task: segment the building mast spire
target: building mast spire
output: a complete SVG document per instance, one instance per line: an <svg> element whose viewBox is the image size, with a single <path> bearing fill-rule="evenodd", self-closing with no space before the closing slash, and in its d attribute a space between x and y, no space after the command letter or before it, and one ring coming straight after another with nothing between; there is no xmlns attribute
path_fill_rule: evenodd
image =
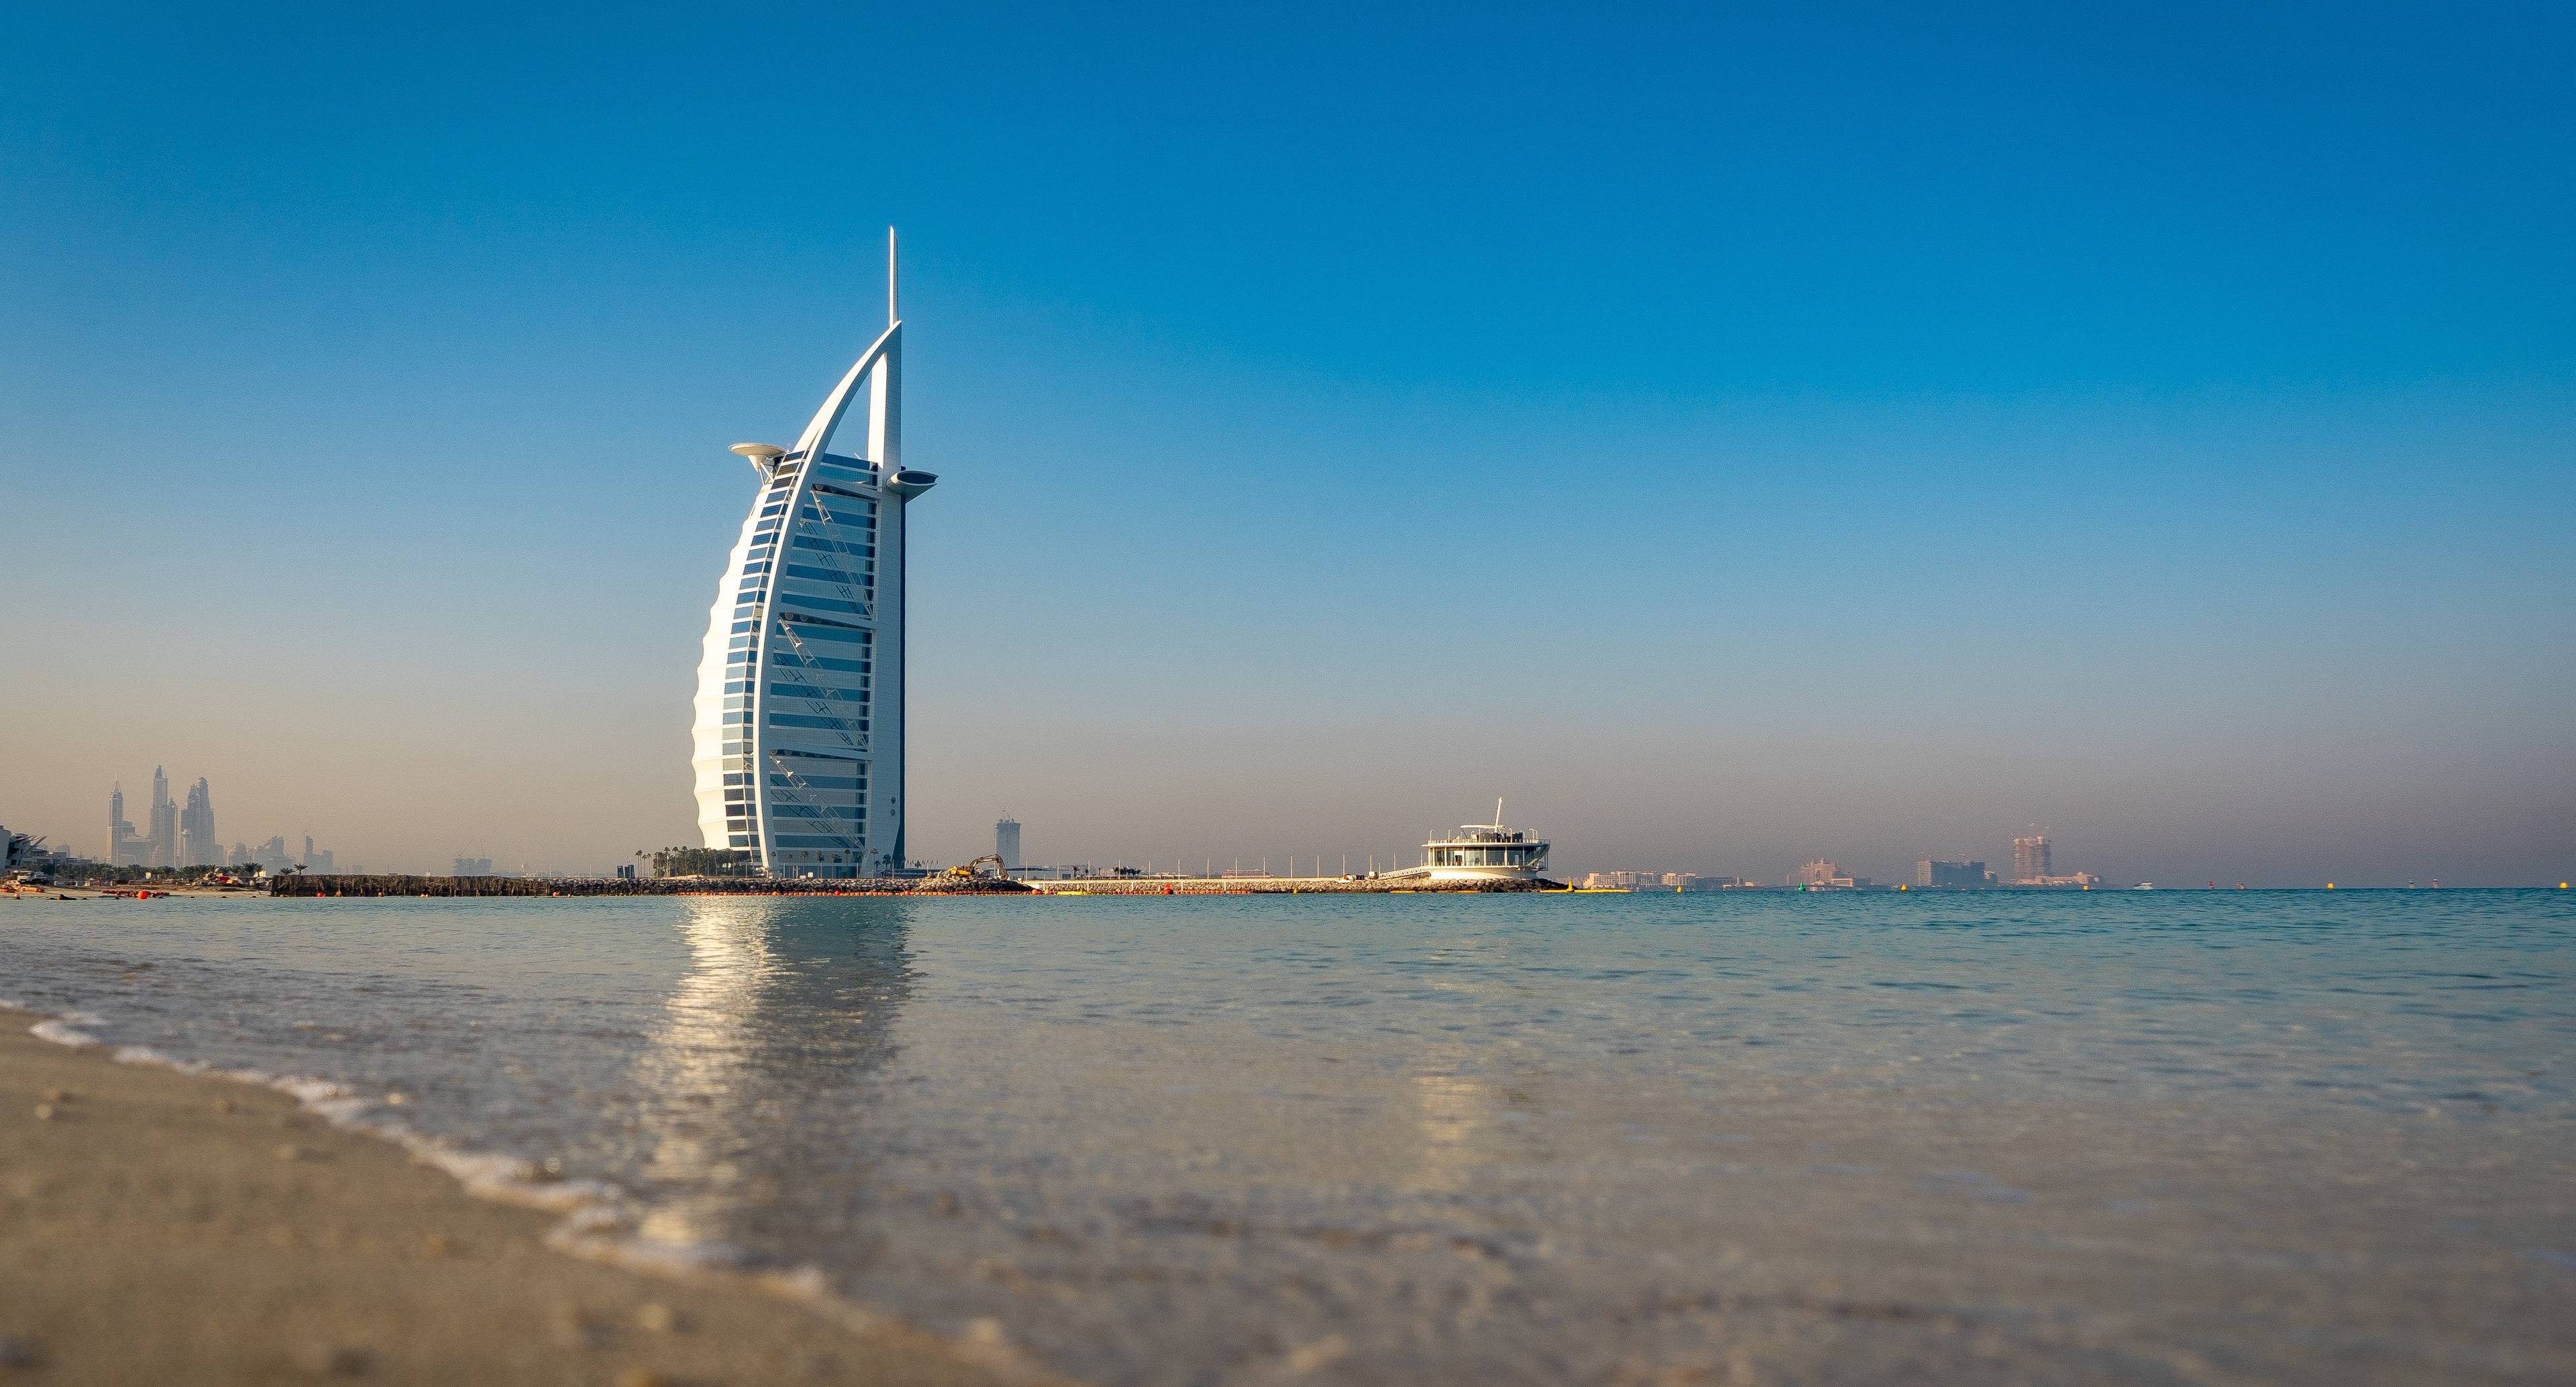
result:
<svg viewBox="0 0 2576 1387"><path fill-rule="evenodd" d="M887 227L887 325L826 395L792 450L747 443L734 450L761 463L764 480L721 579L701 654L692 736L692 762L702 844L768 877L870 878L905 865L905 512L938 478L902 466L899 240ZM868 577L816 569L841 597L782 586L787 570L771 565L772 548L789 544L876 559ZM829 449L850 408L859 401L867 440L836 455ZM793 685L760 678L774 666L798 669ZM808 647L836 641L819 656Z"/></svg>

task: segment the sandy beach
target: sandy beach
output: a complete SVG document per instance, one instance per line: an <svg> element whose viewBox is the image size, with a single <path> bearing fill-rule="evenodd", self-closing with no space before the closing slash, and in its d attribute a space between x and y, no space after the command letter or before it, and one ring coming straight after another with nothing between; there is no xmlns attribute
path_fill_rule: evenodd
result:
<svg viewBox="0 0 2576 1387"><path fill-rule="evenodd" d="M545 1243L559 1216L477 1198L387 1141L334 1128L283 1093L248 1084L114 1061L105 1046L68 1047L31 1036L32 1015L0 1008L0 1381L39 1383L267 1383L314 1380L455 1384L720 1384L847 1382L967 1385L1033 1378L1004 1362L978 1363L976 1350L892 1326L853 1325L743 1275L649 1275L568 1255Z"/></svg>

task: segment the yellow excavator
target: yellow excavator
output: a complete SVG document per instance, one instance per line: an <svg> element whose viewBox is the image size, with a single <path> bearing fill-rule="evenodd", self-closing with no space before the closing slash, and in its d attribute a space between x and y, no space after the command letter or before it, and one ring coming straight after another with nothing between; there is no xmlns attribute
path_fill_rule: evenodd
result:
<svg viewBox="0 0 2576 1387"><path fill-rule="evenodd" d="M968 864L949 867L945 874L951 880L965 880L974 879L984 875L978 869L989 862L992 868L991 877L997 879L1007 879L1007 870L999 854L987 854L971 860Z"/></svg>

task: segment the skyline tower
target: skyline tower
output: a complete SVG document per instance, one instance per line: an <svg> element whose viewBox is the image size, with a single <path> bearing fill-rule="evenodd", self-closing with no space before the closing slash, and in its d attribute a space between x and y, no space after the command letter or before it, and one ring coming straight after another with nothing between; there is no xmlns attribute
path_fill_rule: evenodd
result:
<svg viewBox="0 0 2576 1387"><path fill-rule="evenodd" d="M1021 868L1021 823L1006 813L996 822L995 837L995 852L1006 871Z"/></svg>
<svg viewBox="0 0 2576 1387"><path fill-rule="evenodd" d="M141 865L141 843L124 811L124 799L120 781L113 784L110 802L110 836L106 860L111 865Z"/></svg>
<svg viewBox="0 0 2576 1387"><path fill-rule="evenodd" d="M2016 881L2034 881L2052 876L2052 854L2050 841L2044 834L2035 833L2013 839Z"/></svg>
<svg viewBox="0 0 2576 1387"><path fill-rule="evenodd" d="M827 395L791 450L760 442L733 445L760 476L759 488L725 565L702 646L693 732L693 768L704 846L734 851L767 876L878 876L904 867L905 509L938 478L901 466L901 339L894 232L888 229L887 326ZM860 441L847 453L829 451L848 411L864 395Z"/></svg>
<svg viewBox="0 0 2576 1387"><path fill-rule="evenodd" d="M219 865L223 857L223 849L217 837L207 778L200 777L189 790L179 821L182 844L181 866Z"/></svg>
<svg viewBox="0 0 2576 1387"><path fill-rule="evenodd" d="M164 767L156 766L152 781L152 799L148 823L148 854L144 865L153 868L170 868L180 865L179 854L178 806L169 792L169 783Z"/></svg>

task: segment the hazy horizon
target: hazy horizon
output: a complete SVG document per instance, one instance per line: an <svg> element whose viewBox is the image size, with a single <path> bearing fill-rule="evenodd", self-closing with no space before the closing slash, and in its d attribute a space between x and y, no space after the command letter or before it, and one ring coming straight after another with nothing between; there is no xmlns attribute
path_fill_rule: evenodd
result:
<svg viewBox="0 0 2576 1387"><path fill-rule="evenodd" d="M2174 885L2554 884L2576 870L2576 94L2564 84L2565 11L2302 11L1564 16L1549 12L734 15L687 33L482 15L31 13L0 22L1 293L0 822L98 855L114 780L139 826L153 768L210 781L222 842L311 835L344 866L443 871L454 856L589 872L695 836L687 736L699 634L754 478L726 444L791 436L881 321L883 227L904 232L908 462L943 478L912 514L909 852L936 864L987 851L1000 812L1023 820L1029 861L1381 860L1493 808L1556 842L1555 870L1688 869L1772 881L1815 857L1894 882L1921 856L2010 863L2012 835L2045 825L2060 868ZM765 98L751 74L803 69L815 54L832 99Z"/></svg>

